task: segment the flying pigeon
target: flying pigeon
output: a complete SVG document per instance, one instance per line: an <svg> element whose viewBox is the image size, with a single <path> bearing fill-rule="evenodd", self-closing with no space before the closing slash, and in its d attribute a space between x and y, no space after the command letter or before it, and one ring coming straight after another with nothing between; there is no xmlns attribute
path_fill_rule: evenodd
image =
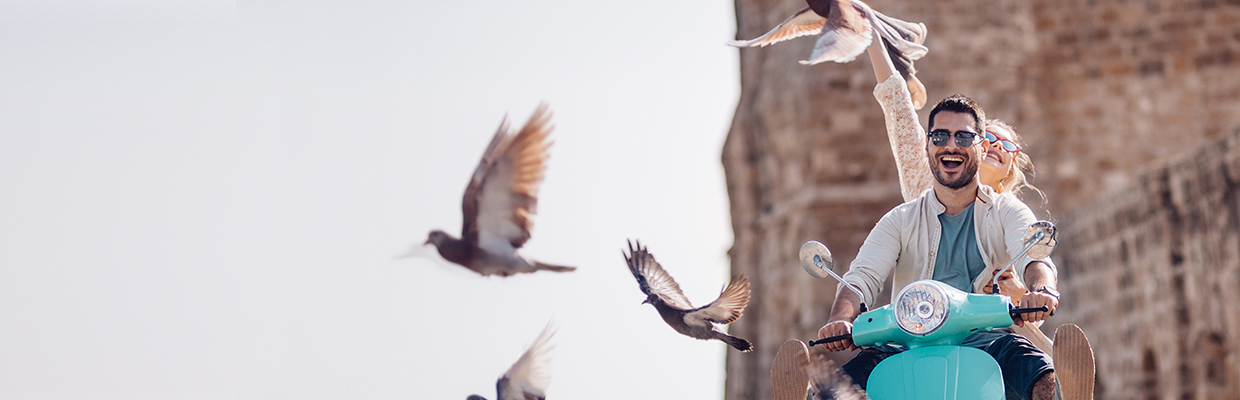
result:
<svg viewBox="0 0 1240 400"><path fill-rule="evenodd" d="M550 145L547 138L552 128L549 124L550 115L544 103L534 113L526 124L515 134L510 132L506 117L488 146L465 191L463 202L464 219L461 239L455 238L441 230L433 230L424 244L433 244L443 258L485 276L495 275L506 276L543 270L558 272L575 271L575 267L552 265L530 260L516 253L531 236L532 217L536 212L537 194L543 175Z"/></svg>
<svg viewBox="0 0 1240 400"><path fill-rule="evenodd" d="M740 318L749 300L750 292L748 280L743 275L733 277L718 299L704 307L694 308L674 280L657 262L652 254L638 242L635 249L633 242L629 242L629 254L625 255L626 261L640 288L648 297L642 304L651 304L659 313L667 324L681 334L702 340L719 339L741 352L752 351L752 345L747 340L729 335L716 329L715 324L728 324Z"/></svg>
<svg viewBox="0 0 1240 400"><path fill-rule="evenodd" d="M806 369L811 394L810 399L817 400L858 400L869 399L865 392L847 376L841 373L834 363L821 353L817 353Z"/></svg>
<svg viewBox="0 0 1240 400"><path fill-rule="evenodd" d="M809 60L800 61L801 64L810 65L828 61L843 63L852 61L872 43L872 31L877 31L896 69L906 81L914 98L924 97L925 88L915 76L916 72L913 61L922 58L929 50L923 45L927 32L923 23L915 24L887 16L871 8L860 0L807 0L808 6L790 17L769 32L755 39L729 42L732 46L745 48L752 47L761 47L803 36L818 34L819 38L813 49ZM919 103L924 105L924 99Z"/></svg>
<svg viewBox="0 0 1240 400"><path fill-rule="evenodd" d="M550 325L548 325L516 362L496 381L497 400L545 400L545 393L550 381L550 362L548 342L553 333ZM466 400L486 400L483 396L471 395Z"/></svg>

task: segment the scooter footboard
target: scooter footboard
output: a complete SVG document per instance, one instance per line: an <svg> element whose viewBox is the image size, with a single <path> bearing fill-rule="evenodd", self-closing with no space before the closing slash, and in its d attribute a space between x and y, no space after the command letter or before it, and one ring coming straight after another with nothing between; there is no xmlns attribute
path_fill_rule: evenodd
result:
<svg viewBox="0 0 1240 400"><path fill-rule="evenodd" d="M988 353L971 347L951 346L929 346L909 350L887 358L878 364L868 379L866 391L870 398L877 400L889 399L962 400L987 399L1005 399L1004 384L999 364Z"/></svg>

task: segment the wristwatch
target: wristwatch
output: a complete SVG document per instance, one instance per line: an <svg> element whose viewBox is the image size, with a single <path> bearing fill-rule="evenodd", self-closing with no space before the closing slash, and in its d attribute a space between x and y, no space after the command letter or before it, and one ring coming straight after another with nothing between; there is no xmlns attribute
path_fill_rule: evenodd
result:
<svg viewBox="0 0 1240 400"><path fill-rule="evenodd" d="M1053 297L1058 301L1060 300L1060 293L1055 289L1048 286L1043 286L1033 291L1036 292L1043 293L1049 295Z"/></svg>

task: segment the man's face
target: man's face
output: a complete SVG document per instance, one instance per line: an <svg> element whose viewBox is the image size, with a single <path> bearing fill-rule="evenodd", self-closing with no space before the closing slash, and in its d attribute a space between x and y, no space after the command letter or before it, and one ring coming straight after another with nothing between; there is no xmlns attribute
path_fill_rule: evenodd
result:
<svg viewBox="0 0 1240 400"><path fill-rule="evenodd" d="M944 111L935 115L935 126L930 128L931 133L942 130L953 133L948 140L940 146L936 146L932 140L927 139L927 153L932 173L939 183L951 189L958 189L966 186L975 180L978 168L981 142L964 147L960 147L955 136L957 132L967 132L978 134L974 125L972 114Z"/></svg>

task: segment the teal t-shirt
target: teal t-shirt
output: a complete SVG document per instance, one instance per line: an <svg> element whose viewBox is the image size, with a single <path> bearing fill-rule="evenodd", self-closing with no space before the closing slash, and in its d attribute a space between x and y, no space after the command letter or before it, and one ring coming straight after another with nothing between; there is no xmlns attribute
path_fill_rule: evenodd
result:
<svg viewBox="0 0 1240 400"><path fill-rule="evenodd" d="M942 228L942 233L934 268L933 279L950 285L967 293L972 293L972 281L986 268L977 243L973 207L972 203L961 212L956 215L939 214L938 218Z"/></svg>

